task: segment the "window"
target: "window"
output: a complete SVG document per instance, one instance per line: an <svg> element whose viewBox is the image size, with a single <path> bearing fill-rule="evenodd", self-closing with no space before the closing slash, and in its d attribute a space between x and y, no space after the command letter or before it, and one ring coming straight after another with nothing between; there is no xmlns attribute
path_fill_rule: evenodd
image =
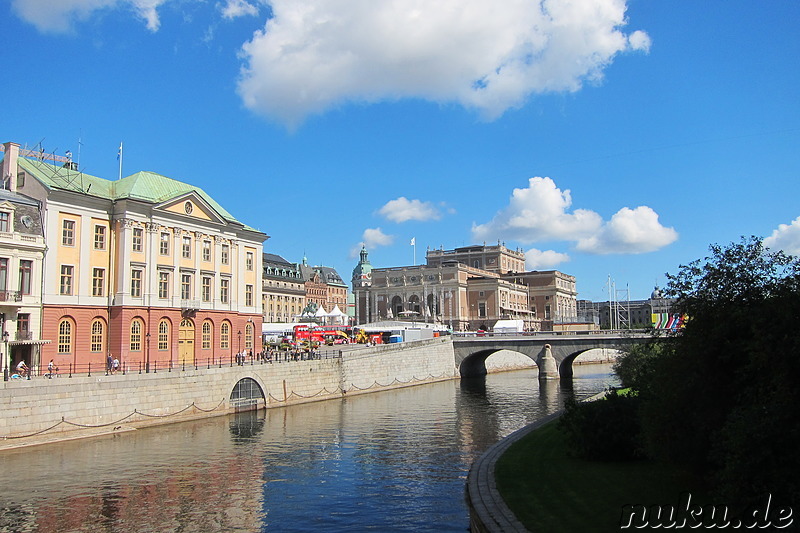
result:
<svg viewBox="0 0 800 533"><path fill-rule="evenodd" d="M202 327L201 345L202 349L211 349L212 341L212 326L211 321L207 320L203 322Z"/></svg>
<svg viewBox="0 0 800 533"><path fill-rule="evenodd" d="M105 250L106 246L106 227L102 225L95 225L94 230L94 250Z"/></svg>
<svg viewBox="0 0 800 533"><path fill-rule="evenodd" d="M160 235L159 247L159 251L160 255L169 255L170 251L170 234L167 232L162 232Z"/></svg>
<svg viewBox="0 0 800 533"><path fill-rule="evenodd" d="M192 279L191 274L181 274L181 298L185 300L191 299L192 295L191 287Z"/></svg>
<svg viewBox="0 0 800 533"><path fill-rule="evenodd" d="M104 296L105 276L105 269L99 268L93 268L92 289L92 296Z"/></svg>
<svg viewBox="0 0 800 533"><path fill-rule="evenodd" d="M223 303L228 303L229 284L229 280L223 278L220 282L220 301Z"/></svg>
<svg viewBox="0 0 800 533"><path fill-rule="evenodd" d="M7 287L8 275L8 258L0 258L0 291L5 291Z"/></svg>
<svg viewBox="0 0 800 533"><path fill-rule="evenodd" d="M251 323L247 323L245 330L245 348L249 350L253 350L253 326Z"/></svg>
<svg viewBox="0 0 800 533"><path fill-rule="evenodd" d="M132 269L131 274L131 297L141 297L142 280L142 276L143 272L141 269Z"/></svg>
<svg viewBox="0 0 800 533"><path fill-rule="evenodd" d="M161 320L159 324L158 335L158 350L164 351L168 350L169 346L169 324L167 320Z"/></svg>
<svg viewBox="0 0 800 533"><path fill-rule="evenodd" d="M478 311L479 317L486 317L486 303L482 302L481 301L478 305Z"/></svg>
<svg viewBox="0 0 800 533"><path fill-rule="evenodd" d="M252 306L253 304L253 285L246 285L245 294L245 305L248 306Z"/></svg>
<svg viewBox="0 0 800 533"><path fill-rule="evenodd" d="M130 333L130 351L137 352L141 351L142 347L141 345L143 324L140 319L135 319L131 322Z"/></svg>
<svg viewBox="0 0 800 533"><path fill-rule="evenodd" d="M63 220L62 225L62 245L67 246L74 246L75 222L74 220Z"/></svg>
<svg viewBox="0 0 800 533"><path fill-rule="evenodd" d="M211 241L207 240L204 240L203 243L202 256L202 260L206 262L210 262L211 260Z"/></svg>
<svg viewBox="0 0 800 533"><path fill-rule="evenodd" d="M169 298L169 272L159 272L158 298L165 299Z"/></svg>
<svg viewBox="0 0 800 533"><path fill-rule="evenodd" d="M253 258L254 260L253 252L248 251L247 253L246 251L246 270L251 271L253 270Z"/></svg>
<svg viewBox="0 0 800 533"><path fill-rule="evenodd" d="M182 257L186 259L191 259L191 236L182 236Z"/></svg>
<svg viewBox="0 0 800 533"><path fill-rule="evenodd" d="M221 244L221 254L220 260L222 264L227 265L229 264L229 245L225 244Z"/></svg>
<svg viewBox="0 0 800 533"><path fill-rule="evenodd" d="M90 350L92 352L102 352L104 344L104 325L103 321L99 319L95 319L91 325Z"/></svg>
<svg viewBox="0 0 800 533"><path fill-rule="evenodd" d="M209 302L211 299L211 277L205 275L202 279L202 286L201 293L203 302Z"/></svg>
<svg viewBox="0 0 800 533"><path fill-rule="evenodd" d="M0 232L10 232L10 212L0 211Z"/></svg>
<svg viewBox="0 0 800 533"><path fill-rule="evenodd" d="M58 354L67 354L72 353L72 322L68 319L63 319L59 322L58 331Z"/></svg>
<svg viewBox="0 0 800 533"><path fill-rule="evenodd" d="M31 294L32 278L32 271L33 261L29 260L20 260L19 271L20 278L19 281L19 290L21 294L26 295Z"/></svg>
<svg viewBox="0 0 800 533"><path fill-rule="evenodd" d="M143 228L133 228L132 241L132 251L137 252L143 252Z"/></svg>
<svg viewBox="0 0 800 533"><path fill-rule="evenodd" d="M73 266L65 265L61 265L60 286L60 295L72 295L73 291L73 275L74 271Z"/></svg>
<svg viewBox="0 0 800 533"><path fill-rule="evenodd" d="M230 324L224 321L221 327L220 344L220 349L229 349L230 333Z"/></svg>
<svg viewBox="0 0 800 533"><path fill-rule="evenodd" d="M17 315L17 327L18 339L26 340L29 332L30 322L30 313L21 313Z"/></svg>

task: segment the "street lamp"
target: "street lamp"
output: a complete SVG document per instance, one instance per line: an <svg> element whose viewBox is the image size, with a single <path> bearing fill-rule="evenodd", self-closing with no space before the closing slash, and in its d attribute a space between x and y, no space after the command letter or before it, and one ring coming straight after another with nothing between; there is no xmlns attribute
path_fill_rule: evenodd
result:
<svg viewBox="0 0 800 533"><path fill-rule="evenodd" d="M3 377L4 381L9 381L9 372L8 349L8 343L9 333L6 331L4 331L2 337L3 335L3 341L5 346L4 350L3 359L3 363L4 367L3 372Z"/></svg>
<svg viewBox="0 0 800 533"><path fill-rule="evenodd" d="M146 334L146 373L149 373L150 367L149 351L151 334L149 332L147 333Z"/></svg>
<svg viewBox="0 0 800 533"><path fill-rule="evenodd" d="M241 353L241 339L242 333L240 329L238 332L238 352L236 353Z"/></svg>

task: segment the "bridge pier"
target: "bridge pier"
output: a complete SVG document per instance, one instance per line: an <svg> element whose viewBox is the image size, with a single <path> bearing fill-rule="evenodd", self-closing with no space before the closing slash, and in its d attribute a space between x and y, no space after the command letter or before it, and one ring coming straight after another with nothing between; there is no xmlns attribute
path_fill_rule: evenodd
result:
<svg viewBox="0 0 800 533"><path fill-rule="evenodd" d="M551 345L546 343L536 359L536 364L538 368L538 377L540 380L555 379L559 379L558 365L552 354Z"/></svg>

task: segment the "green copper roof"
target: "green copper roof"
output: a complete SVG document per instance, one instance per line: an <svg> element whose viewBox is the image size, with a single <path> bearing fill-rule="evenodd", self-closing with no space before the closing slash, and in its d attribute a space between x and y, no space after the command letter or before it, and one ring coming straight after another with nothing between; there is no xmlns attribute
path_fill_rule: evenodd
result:
<svg viewBox="0 0 800 533"><path fill-rule="evenodd" d="M200 188L167 177L153 172L141 171L116 181L112 181L36 160L21 157L17 160L19 166L43 183L48 188L74 191L111 200L117 200L129 198L155 203L160 203L193 191L200 196L225 219L234 222L238 222L231 214ZM252 228L245 226L246 229L257 231Z"/></svg>

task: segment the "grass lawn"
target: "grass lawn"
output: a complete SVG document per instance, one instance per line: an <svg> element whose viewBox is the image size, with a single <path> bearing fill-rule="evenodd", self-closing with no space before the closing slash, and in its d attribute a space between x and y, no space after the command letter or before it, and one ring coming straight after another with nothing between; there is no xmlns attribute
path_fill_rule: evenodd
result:
<svg viewBox="0 0 800 533"><path fill-rule="evenodd" d="M495 473L498 489L508 505L524 525L531 531L587 532L620 531L620 520L623 506L633 504L678 506L681 492L691 492L693 503L707 501L706 494L694 488L699 484L689 475L667 466L645 461L621 462L596 462L568 457L564 436L554 421L534 431L510 447L497 461Z"/></svg>

